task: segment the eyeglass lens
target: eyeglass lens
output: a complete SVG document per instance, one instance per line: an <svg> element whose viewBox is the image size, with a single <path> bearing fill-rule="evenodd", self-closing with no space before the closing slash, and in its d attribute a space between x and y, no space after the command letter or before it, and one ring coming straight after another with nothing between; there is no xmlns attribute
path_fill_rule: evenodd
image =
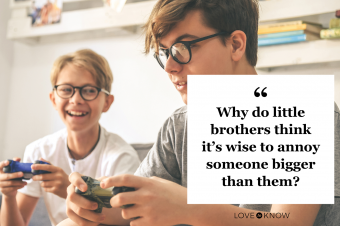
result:
<svg viewBox="0 0 340 226"><path fill-rule="evenodd" d="M98 90L94 87L90 86L85 86L80 88L81 96L86 100L92 100L96 98L98 94ZM74 92L74 87L73 87L69 85L61 85L57 87L57 94L62 98L66 98L64 99L70 98L73 96Z"/></svg>
<svg viewBox="0 0 340 226"><path fill-rule="evenodd" d="M190 58L190 54L188 48L182 43L175 43L172 47L170 51L171 51L173 57L177 59L178 61L182 63L186 63L188 62Z"/></svg>
<svg viewBox="0 0 340 226"><path fill-rule="evenodd" d="M182 43L176 43L170 48L171 54L175 60L176 61L181 63L185 63L189 62L190 58L190 53L187 47ZM160 49L159 51L159 55L158 57L160 61L163 65L164 68L165 66L169 56L169 54L166 54L163 49Z"/></svg>

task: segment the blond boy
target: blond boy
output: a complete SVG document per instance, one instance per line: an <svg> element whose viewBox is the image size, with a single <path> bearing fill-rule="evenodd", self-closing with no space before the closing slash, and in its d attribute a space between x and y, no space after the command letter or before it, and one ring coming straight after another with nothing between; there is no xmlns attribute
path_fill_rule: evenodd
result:
<svg viewBox="0 0 340 226"><path fill-rule="evenodd" d="M29 182L10 180L22 176L22 172L9 174L4 174L1 169L8 164L8 160L0 163L0 188L3 195L1 211L1 226L23 226L28 224L39 198L43 196L52 225L56 225L67 217L65 199L67 195L66 190L69 184L68 175L73 172L78 172L95 178L128 173L132 175L140 164L136 151L119 136L109 132L99 125L99 120L102 113L108 111L115 98L110 94L113 77L108 63L105 58L90 50L85 49L60 57L55 61L51 74L51 81L53 89L49 95L52 105L56 109L66 128L55 133L42 138L28 145L25 151L23 162L33 162L38 159L49 161L52 165L44 165L36 164L32 165L32 169L50 171L50 174L35 175ZM20 161L19 157L15 159L16 161Z"/></svg>

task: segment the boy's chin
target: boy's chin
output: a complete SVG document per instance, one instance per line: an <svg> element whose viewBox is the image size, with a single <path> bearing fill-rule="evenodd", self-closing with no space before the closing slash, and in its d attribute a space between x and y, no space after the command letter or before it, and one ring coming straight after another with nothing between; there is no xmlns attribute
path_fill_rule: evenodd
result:
<svg viewBox="0 0 340 226"><path fill-rule="evenodd" d="M76 132L83 132L89 129L89 126L88 125L80 124L76 125L78 124L75 124L71 123L73 124L68 123L66 126L69 131Z"/></svg>
<svg viewBox="0 0 340 226"><path fill-rule="evenodd" d="M182 99L185 104L187 105L187 94L185 93L186 94L181 94Z"/></svg>

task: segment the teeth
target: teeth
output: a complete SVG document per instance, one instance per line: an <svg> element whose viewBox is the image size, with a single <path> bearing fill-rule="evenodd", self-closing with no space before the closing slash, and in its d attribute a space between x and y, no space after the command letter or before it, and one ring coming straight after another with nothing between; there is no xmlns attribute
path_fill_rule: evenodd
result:
<svg viewBox="0 0 340 226"><path fill-rule="evenodd" d="M181 85L185 85L187 83L185 82L181 82L177 84Z"/></svg>
<svg viewBox="0 0 340 226"><path fill-rule="evenodd" d="M88 113L81 112L71 111L67 112L72 115L79 116L85 115Z"/></svg>

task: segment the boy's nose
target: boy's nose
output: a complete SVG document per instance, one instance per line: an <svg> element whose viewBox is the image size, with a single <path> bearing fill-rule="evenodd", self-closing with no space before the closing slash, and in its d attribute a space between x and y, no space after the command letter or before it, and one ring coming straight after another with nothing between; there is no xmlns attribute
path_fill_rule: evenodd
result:
<svg viewBox="0 0 340 226"><path fill-rule="evenodd" d="M169 73L174 73L178 72L177 73L181 71L183 66L184 65L180 64L173 59L171 55L170 55L167 61L166 62L164 70L168 73L171 74Z"/></svg>
<svg viewBox="0 0 340 226"><path fill-rule="evenodd" d="M73 96L70 98L70 102L74 104L81 104L85 102L85 100L81 97L80 92L81 91L77 88L75 88L75 92Z"/></svg>

